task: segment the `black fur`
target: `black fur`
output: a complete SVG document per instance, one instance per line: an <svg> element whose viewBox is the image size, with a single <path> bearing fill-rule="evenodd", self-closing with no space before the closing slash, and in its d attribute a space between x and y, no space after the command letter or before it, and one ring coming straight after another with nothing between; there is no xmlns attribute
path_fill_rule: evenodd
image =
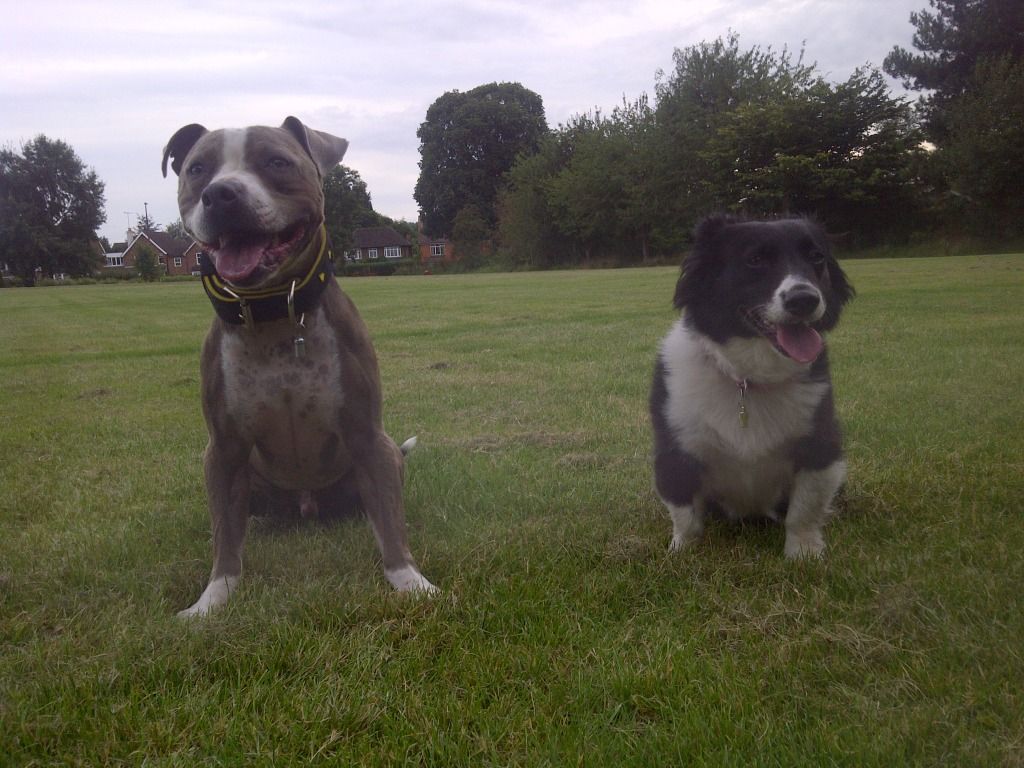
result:
<svg viewBox="0 0 1024 768"><path fill-rule="evenodd" d="M811 219L793 218L768 221L750 221L730 216L713 216L701 222L696 228L694 248L684 259L673 302L677 309L688 308L688 320L696 330L718 343L723 343L733 336L752 337L757 334L742 320L738 309L756 303L765 284L787 272L811 274L828 297L826 314L812 326L819 331L828 331L835 327L843 305L853 297L854 291L845 274L832 255L827 236L822 227ZM819 266L812 262L819 255L824 258ZM760 266L752 267L751 260L760 260ZM728 300L729 306L720 305L723 298Z"/></svg>

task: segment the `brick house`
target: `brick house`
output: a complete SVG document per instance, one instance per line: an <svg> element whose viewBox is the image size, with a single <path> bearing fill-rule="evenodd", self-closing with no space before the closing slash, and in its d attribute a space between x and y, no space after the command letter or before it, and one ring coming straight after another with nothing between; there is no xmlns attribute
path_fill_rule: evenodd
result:
<svg viewBox="0 0 1024 768"><path fill-rule="evenodd" d="M424 233L421 226L418 236L419 259L422 265L426 267L439 264L447 264L456 260L455 253L451 241L443 237L432 237Z"/></svg>
<svg viewBox="0 0 1024 768"><path fill-rule="evenodd" d="M370 261L410 259L412 255L412 244L403 236L391 227L367 227L354 230L353 235L353 247L346 255L346 259L351 262L365 262Z"/></svg>
<svg viewBox="0 0 1024 768"><path fill-rule="evenodd" d="M137 234L130 242L121 255L120 264L112 263L110 258L106 266L119 266L136 268L136 255L140 247L145 244L152 248L166 275L185 275L198 274L198 245L193 239L181 240L174 238L165 232L153 231L145 231Z"/></svg>

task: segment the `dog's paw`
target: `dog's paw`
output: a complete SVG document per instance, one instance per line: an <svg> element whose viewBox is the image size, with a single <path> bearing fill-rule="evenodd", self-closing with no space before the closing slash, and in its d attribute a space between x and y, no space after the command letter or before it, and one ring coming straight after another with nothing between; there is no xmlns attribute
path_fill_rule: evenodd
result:
<svg viewBox="0 0 1024 768"><path fill-rule="evenodd" d="M825 552L825 544L821 530L800 531L787 531L785 540L784 553L787 559L794 560L805 560L823 557Z"/></svg>
<svg viewBox="0 0 1024 768"><path fill-rule="evenodd" d="M392 570L385 570L385 576L396 591L402 592L417 593L429 596L439 594L440 590L422 575L415 566L404 566L404 567Z"/></svg>
<svg viewBox="0 0 1024 768"><path fill-rule="evenodd" d="M668 548L670 554L678 553L690 548L699 540L700 536L684 535L676 533L672 538Z"/></svg>
<svg viewBox="0 0 1024 768"><path fill-rule="evenodd" d="M205 617L218 608L224 605L238 584L240 579L236 576L224 576L211 581L197 601L192 606L176 613L179 619L186 620Z"/></svg>

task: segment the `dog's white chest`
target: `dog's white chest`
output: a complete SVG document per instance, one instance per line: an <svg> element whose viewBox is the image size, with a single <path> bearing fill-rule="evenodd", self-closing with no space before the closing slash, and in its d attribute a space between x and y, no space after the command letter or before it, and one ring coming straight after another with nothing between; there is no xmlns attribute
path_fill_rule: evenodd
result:
<svg viewBox="0 0 1024 768"><path fill-rule="evenodd" d="M795 472L786 452L788 444L812 432L814 414L828 386L823 382L795 381L764 386L752 385L744 391L709 360L699 342L679 323L663 342L661 357L666 369L666 397L664 415L680 447L698 459L705 467L706 490L738 514L767 513L788 490Z"/></svg>
<svg viewBox="0 0 1024 768"><path fill-rule="evenodd" d="M244 329L223 335L220 344L220 363L224 384L225 408L243 438L255 446L259 468L283 487L317 487L332 473L336 462L324 461L328 447L342 445L337 416L345 400L341 380L341 367L334 333L320 309L307 315L302 356L296 355L295 328L287 321L263 324L254 331Z"/></svg>

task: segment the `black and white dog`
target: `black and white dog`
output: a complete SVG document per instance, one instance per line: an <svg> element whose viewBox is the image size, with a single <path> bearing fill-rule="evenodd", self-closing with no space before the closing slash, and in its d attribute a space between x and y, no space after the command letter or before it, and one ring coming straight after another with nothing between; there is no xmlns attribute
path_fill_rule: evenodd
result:
<svg viewBox="0 0 1024 768"><path fill-rule="evenodd" d="M853 296L853 288L831 253L824 230L803 217L756 222L718 215L704 220L697 228L694 249L684 260L673 303L682 313L660 346L650 399L656 488L673 521L672 551L681 550L701 536L707 515L718 512L732 519L759 516L785 521L785 555L791 559L818 556L824 552L823 529L833 497L846 477L840 433L834 409L828 361L821 333L835 327L844 304Z"/></svg>

